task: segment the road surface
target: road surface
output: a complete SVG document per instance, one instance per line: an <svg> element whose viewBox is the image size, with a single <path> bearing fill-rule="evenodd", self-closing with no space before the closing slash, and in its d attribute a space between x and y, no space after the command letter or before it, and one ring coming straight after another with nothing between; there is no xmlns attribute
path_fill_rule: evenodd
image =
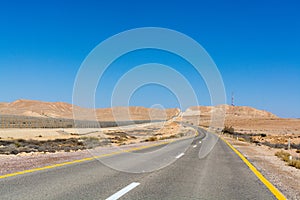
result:
<svg viewBox="0 0 300 200"><path fill-rule="evenodd" d="M215 140L216 136L199 129L199 134L197 137L174 142L164 147L157 146L132 153L119 154L103 158L101 161L95 160L65 166L7 178L0 180L0 199L65 199L110 199L199 199L276 199L273 195L267 188L253 173L235 153L221 140ZM216 142L214 148L210 151L208 155L198 154L204 149L209 149L204 145L211 143L211 140ZM158 170L152 171L156 166L161 168ZM107 165L113 166L115 169L105 166Z"/></svg>

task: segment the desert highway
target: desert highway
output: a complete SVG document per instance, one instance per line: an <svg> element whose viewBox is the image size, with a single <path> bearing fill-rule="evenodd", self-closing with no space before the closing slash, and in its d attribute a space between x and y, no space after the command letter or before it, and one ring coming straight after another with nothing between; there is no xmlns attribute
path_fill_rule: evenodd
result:
<svg viewBox="0 0 300 200"><path fill-rule="evenodd" d="M130 153L124 153L108 156L100 160L93 160L51 169L48 169L16 176L0 179L0 199L73 199L138 199L265 199L276 199L272 193L257 177L232 149L222 140L217 140L217 136L198 129L199 135L193 138L178 141L162 146L157 146ZM215 141L216 143L213 148L209 148L211 141ZM160 169L152 171L155 167L159 167ZM207 148L212 151L206 152Z"/></svg>

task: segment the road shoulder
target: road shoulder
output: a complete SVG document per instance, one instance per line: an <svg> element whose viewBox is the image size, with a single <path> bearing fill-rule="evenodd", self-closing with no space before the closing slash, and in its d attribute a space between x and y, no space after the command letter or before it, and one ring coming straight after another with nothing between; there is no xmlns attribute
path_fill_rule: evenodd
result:
<svg viewBox="0 0 300 200"><path fill-rule="evenodd" d="M229 137L221 136L227 141L235 148L241 153L245 156L245 158L251 162L257 170L258 170L277 188L289 199L300 199L300 170L286 165L286 163L282 161L274 155L277 150L264 146L259 146L245 142L238 141L235 139Z"/></svg>

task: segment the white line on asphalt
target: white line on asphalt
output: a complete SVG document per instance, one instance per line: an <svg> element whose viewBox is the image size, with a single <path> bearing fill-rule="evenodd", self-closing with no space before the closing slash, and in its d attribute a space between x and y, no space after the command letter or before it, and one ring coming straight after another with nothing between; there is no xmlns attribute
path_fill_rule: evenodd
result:
<svg viewBox="0 0 300 200"><path fill-rule="evenodd" d="M185 154L183 153L180 154L176 156L177 159L183 156Z"/></svg>
<svg viewBox="0 0 300 200"><path fill-rule="evenodd" d="M194 145L193 148L196 148L197 146L198 145Z"/></svg>
<svg viewBox="0 0 300 200"><path fill-rule="evenodd" d="M137 182L134 182L130 184L124 188L114 194L106 199L107 200L116 200L118 199L127 193L131 190L138 186L139 185L141 184Z"/></svg>

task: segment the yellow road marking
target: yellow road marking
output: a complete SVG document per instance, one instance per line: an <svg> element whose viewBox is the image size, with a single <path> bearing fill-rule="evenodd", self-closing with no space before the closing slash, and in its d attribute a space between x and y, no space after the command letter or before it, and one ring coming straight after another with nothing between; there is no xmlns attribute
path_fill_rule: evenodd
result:
<svg viewBox="0 0 300 200"><path fill-rule="evenodd" d="M235 153L239 156L250 169L258 178L271 192L278 200L284 200L286 199L284 195L271 183L251 164L242 154L227 141L224 138L220 137Z"/></svg>

